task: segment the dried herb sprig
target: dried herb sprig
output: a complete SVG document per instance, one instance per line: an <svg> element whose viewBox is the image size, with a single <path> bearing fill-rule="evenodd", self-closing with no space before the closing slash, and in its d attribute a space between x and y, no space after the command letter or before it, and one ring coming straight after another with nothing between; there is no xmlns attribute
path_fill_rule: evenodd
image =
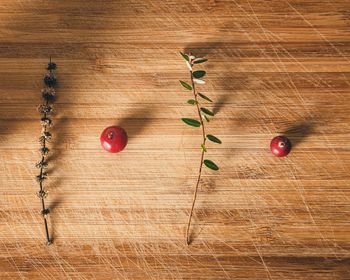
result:
<svg viewBox="0 0 350 280"><path fill-rule="evenodd" d="M52 125L52 121L50 117L53 110L52 104L55 100L55 91L54 87L57 82L57 80L53 72L56 68L56 64L52 62L51 57L47 67L48 72L45 75L43 80L45 85L44 89L42 91L42 95L43 103L38 106L38 110L41 115L40 123L42 128L41 132L41 136L39 137L39 141L41 145L40 151L41 155L41 160L35 165L39 170L39 174L35 178L39 185L39 190L36 195L40 198L42 209L41 214L43 217L47 241L47 245L52 244L52 240L49 233L48 226L48 214L50 213L49 209L45 205L45 199L49 193L44 189L44 182L47 178L47 174L46 170L48 166L47 156L49 152L49 148L47 147L47 143L51 140L52 134L48 130Z"/></svg>
<svg viewBox="0 0 350 280"><path fill-rule="evenodd" d="M189 126L198 127L202 127L202 142L200 146L201 148L201 156L197 180L195 187L190 213L188 218L188 222L186 232L186 242L188 246L191 242L189 233L196 200L199 186L201 179L202 170L203 164L208 168L215 171L219 170L219 167L212 161L208 159L204 159L204 155L207 151L206 142L207 139L215 143L222 144L221 140L215 136L210 134L206 134L206 131L204 121L209 122L209 118L214 116L214 114L211 110L201 106L200 101L207 102L213 102L210 98L196 90L196 85L201 85L205 84L205 81L201 79L206 75L206 71L202 70L198 70L194 71L193 69L195 65L203 63L207 61L207 59L195 57L192 53L186 54L179 52L185 61L190 73L190 84L184 81L179 80L182 87L189 91L192 91L193 95L193 99L190 99L186 102L191 105L196 106L197 111L199 120L190 118L182 118L182 121Z"/></svg>

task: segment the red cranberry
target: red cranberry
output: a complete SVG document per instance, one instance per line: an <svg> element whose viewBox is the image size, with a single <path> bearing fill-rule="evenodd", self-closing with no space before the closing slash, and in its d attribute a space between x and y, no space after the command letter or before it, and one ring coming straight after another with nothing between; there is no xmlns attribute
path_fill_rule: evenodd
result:
<svg viewBox="0 0 350 280"><path fill-rule="evenodd" d="M285 136L277 136L272 139L270 145L270 149L273 154L278 157L283 157L288 155L290 151L292 146L290 140Z"/></svg>
<svg viewBox="0 0 350 280"><path fill-rule="evenodd" d="M100 141L103 148L105 150L112 153L116 153L122 151L125 147L127 144L128 139L127 134L123 128L118 126L111 126L104 129L100 137Z"/></svg>

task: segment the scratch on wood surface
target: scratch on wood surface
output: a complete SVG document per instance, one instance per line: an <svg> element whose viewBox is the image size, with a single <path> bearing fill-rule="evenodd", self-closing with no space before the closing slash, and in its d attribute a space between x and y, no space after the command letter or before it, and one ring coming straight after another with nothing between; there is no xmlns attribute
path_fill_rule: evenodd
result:
<svg viewBox="0 0 350 280"><path fill-rule="evenodd" d="M270 38L267 35L261 23L249 1L247 0L253 15L254 15L255 21L258 26L262 31L264 35L264 36L271 48L274 52L279 62L281 62L282 68L283 66L284 73L286 73L289 79L290 84L291 84L295 91L297 95L301 102L301 106L303 106L306 110L305 102L300 92L294 83L289 74L287 70L279 56L273 43L270 42ZM279 71L280 69L280 67L275 63L274 59L270 58L271 64L272 62ZM309 115L310 117L312 116L310 115ZM272 119L271 116L270 119ZM272 120L271 123L273 123Z"/></svg>
<svg viewBox="0 0 350 280"><path fill-rule="evenodd" d="M6 252L9 257L8 263L13 264L14 268L15 266L17 273L18 271L18 277L19 275L20 279L25 279L17 264L9 251L5 243L1 237L0 239L1 241L4 248L5 248ZM0 208L0 213L3 218L3 213ZM7 223L6 223L7 225L9 224Z"/></svg>
<svg viewBox="0 0 350 280"><path fill-rule="evenodd" d="M213 251L210 247L210 246L206 241L204 244L207 249L207 252L211 254L212 257L220 268L224 274L226 278L226 279L230 279L230 277L224 268L221 264L220 262Z"/></svg>
<svg viewBox="0 0 350 280"><path fill-rule="evenodd" d="M5 0L1 2L0 94L1 143L1 220L2 266L0 273L9 279L218 279L267 279L343 279L349 272L349 251L346 219L349 213L348 177L349 155L345 129L350 117L340 113L348 111L348 64L339 62L339 55L348 63L347 24L346 3L341 1L325 4L307 0L300 3L277 1L264 2L252 0L203 3L145 1L107 2L102 5L94 1L37 4L33 2ZM215 155L221 167L220 180L208 172L202 192L206 195L197 214L197 242L188 248L182 246L182 221L186 214L188 184L193 179L186 175L188 168L195 165L194 134L188 137L178 124L181 96L171 93L178 92L177 79L182 71L174 54L190 45L199 51L209 52L208 95L215 97L229 95L230 99L224 99L217 124L224 140ZM62 140L53 149L62 152L61 167L54 176L64 177L59 189L53 189L50 195L65 196L55 215L56 247L48 249L39 241L39 220L32 205L35 196L30 190L32 165L29 161L37 144L31 131L36 125L33 121L35 112L30 110L37 95L33 91L33 77L41 75L37 66L48 52L60 61L61 99L57 104L72 122L61 124ZM152 110L148 116L153 122L136 141L130 141L126 152L112 158L100 153L97 137L102 123L122 119L138 102L148 105ZM315 123L314 131L298 145L288 159L279 161L268 156L267 144L271 135L289 124L306 120ZM124 124L135 131L135 121ZM22 141L9 141L15 135ZM20 17L14 17L15 11L20 11Z"/></svg>
<svg viewBox="0 0 350 280"><path fill-rule="evenodd" d="M275 38L276 42L279 41L283 41L283 39L277 34L272 32L268 29L262 26L258 20L257 19L257 15L254 13L254 15L252 16L244 9L234 0L232 0L232 1L239 10L245 15L247 20L252 23L257 24L257 23L260 24L260 28L263 32L265 35L266 33L270 35L270 37ZM250 3L248 0L247 1L252 11L254 12ZM247 30L246 35L248 36L249 35ZM252 41L254 41L253 39Z"/></svg>
<svg viewBox="0 0 350 280"><path fill-rule="evenodd" d="M253 240L253 244L256 249L257 252L266 271L268 278L268 279L272 279L271 276L270 270L269 269L265 262L261 252L260 253L260 249L257 246Z"/></svg>
<svg viewBox="0 0 350 280"><path fill-rule="evenodd" d="M305 23L309 25L322 39L326 42L340 55L349 62L350 62L350 60L345 56L344 55L337 47L322 34L318 29L314 27L312 23L308 20L293 6L287 1L286 2L290 8L291 7L305 22Z"/></svg>
<svg viewBox="0 0 350 280"><path fill-rule="evenodd" d="M315 115L309 110L303 97L296 85L294 83L282 61L279 56L274 46L275 44L269 43L270 46L273 50L278 60L280 61L284 71L287 75L289 79L290 83L293 87L297 95L300 100L300 105L303 106L308 115L309 119L314 119ZM247 4L248 3L254 17L253 21L262 31L268 43L270 39L266 33L266 29L262 25L253 8L249 1L247 0ZM335 48L335 46L328 40L325 37L318 29L313 27L314 26L288 2L286 3L305 20L309 25L328 43ZM283 49L289 57L295 61L298 65L302 66L305 71L308 70L296 59L278 42L277 45ZM344 166L342 162L337 154L334 148L329 145L329 147L332 151L334 155L338 160L338 161L344 171ZM250 14L248 13L242 8L234 1L233 1L248 18L251 18ZM272 118L269 114L269 112L265 106L265 102L261 102L264 107L265 111L268 115L271 122L273 125ZM271 63L275 65L277 69L280 69L278 65L274 61L271 57L270 59ZM322 130L322 135L329 144L329 142L326 135ZM315 72L315 75L319 78L318 81L324 82ZM315 82L313 75L308 77ZM336 48L337 51L343 56L345 56L340 51ZM262 54L268 59L269 59L264 53ZM327 82L326 85L330 86ZM268 131L271 133L267 126ZM330 92L334 93L333 90Z"/></svg>
<svg viewBox="0 0 350 280"><path fill-rule="evenodd" d="M266 272L268 279L271 279L271 274L269 269L267 265L264 260L263 255L258 247L255 242L253 238L251 240L256 251ZM242 187L241 181L239 178L237 181L239 185L239 187L246 201L247 205L250 205L249 201L243 188ZM255 231L255 228L256 226L254 222L249 208L247 210L248 212L250 224L251 224L251 228ZM256 232L255 233L256 235Z"/></svg>
<svg viewBox="0 0 350 280"><path fill-rule="evenodd" d="M304 191L304 187L300 184L299 185L298 179L296 175L296 171L297 172L295 167L292 163L291 166L291 173L295 181L297 186L297 190L307 211L309 215L310 219L315 227L319 230L317 231L320 237L323 242L327 242L326 241L324 237L317 224L316 223L309 205L304 195L305 189Z"/></svg>

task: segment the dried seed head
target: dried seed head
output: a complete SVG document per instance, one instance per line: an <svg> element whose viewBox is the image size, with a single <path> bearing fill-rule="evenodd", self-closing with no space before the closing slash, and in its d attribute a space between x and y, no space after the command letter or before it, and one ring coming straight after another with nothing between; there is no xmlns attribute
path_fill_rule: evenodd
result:
<svg viewBox="0 0 350 280"><path fill-rule="evenodd" d="M56 63L52 62L50 62L49 64L48 62L47 70L55 70L57 67Z"/></svg>
<svg viewBox="0 0 350 280"><path fill-rule="evenodd" d="M47 168L48 164L48 162L44 160L41 161L36 164L37 169L38 168Z"/></svg>
<svg viewBox="0 0 350 280"><path fill-rule="evenodd" d="M41 191L37 192L37 195L38 197L43 199L47 197L48 196L48 192L47 192L44 190L39 190Z"/></svg>
<svg viewBox="0 0 350 280"><path fill-rule="evenodd" d="M47 177L47 174L43 174L45 173L41 174L40 174L35 177L36 181L40 183L44 181Z"/></svg>
<svg viewBox="0 0 350 280"><path fill-rule="evenodd" d="M39 148L41 149L39 150L42 155L43 156L47 155L49 153L49 149L46 147L41 147L43 148Z"/></svg>
<svg viewBox="0 0 350 280"><path fill-rule="evenodd" d="M41 91L43 95L43 93L45 93L53 95L55 95L55 93L56 93L54 88L50 87L46 87Z"/></svg>
<svg viewBox="0 0 350 280"><path fill-rule="evenodd" d="M50 140L52 138L52 134L49 132L45 131L42 133L42 138L43 136L46 140Z"/></svg>
<svg viewBox="0 0 350 280"><path fill-rule="evenodd" d="M43 210L42 209L41 213L46 219L47 216L50 212L51 211L47 208Z"/></svg>
<svg viewBox="0 0 350 280"><path fill-rule="evenodd" d="M50 103L53 103L55 100L55 96L47 94L43 94L42 96L44 100Z"/></svg>
<svg viewBox="0 0 350 280"><path fill-rule="evenodd" d="M40 122L42 126L51 126L52 124L52 120L50 118L44 117L42 118L41 118Z"/></svg>
<svg viewBox="0 0 350 280"><path fill-rule="evenodd" d="M38 106L38 109L39 113L44 114L50 114L53 110L53 108L51 106L42 104Z"/></svg>
<svg viewBox="0 0 350 280"><path fill-rule="evenodd" d="M46 88L42 90L42 96L45 101L50 102L54 102L55 100L55 90L52 88Z"/></svg>
<svg viewBox="0 0 350 280"><path fill-rule="evenodd" d="M46 74L44 78L44 82L46 86L51 87L55 86L57 82L57 80L54 74L50 73L47 73L49 74Z"/></svg>

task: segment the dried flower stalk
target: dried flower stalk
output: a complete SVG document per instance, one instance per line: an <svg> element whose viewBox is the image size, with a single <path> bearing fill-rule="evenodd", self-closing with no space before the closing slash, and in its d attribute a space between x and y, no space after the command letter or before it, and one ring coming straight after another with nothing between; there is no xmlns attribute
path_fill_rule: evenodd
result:
<svg viewBox="0 0 350 280"><path fill-rule="evenodd" d="M186 232L186 243L188 246L191 242L189 233L196 200L197 198L198 188L200 184L203 164L210 169L216 171L220 168L212 161L204 158L204 154L207 152L206 143L207 139L215 143L222 144L221 140L215 136L210 134L206 134L206 131L204 121L209 122L209 117L213 117L214 113L210 110L204 107L201 107L200 101L211 102L213 101L210 98L196 90L196 84L201 85L205 84L205 81L201 79L207 74L204 70L198 70L194 71L193 69L195 65L203 63L207 61L207 59L201 58L196 58L192 53L186 54L180 53L185 60L187 67L189 68L191 85L186 82L180 80L180 84L188 91L192 91L193 95L193 99L189 99L187 102L188 104L196 106L196 110L198 114L199 121L195 119L189 118L182 118L182 121L186 124L190 126L197 127L201 127L202 131L201 155L199 168L198 175L196 183L190 212L187 225Z"/></svg>
<svg viewBox="0 0 350 280"><path fill-rule="evenodd" d="M47 244L48 245L52 244L52 240L50 237L48 226L48 216L50 212L45 203L45 199L49 193L44 189L44 182L47 178L47 174L46 170L48 166L47 156L49 152L49 148L47 147L47 143L51 140L52 134L48 130L52 125L52 121L50 117L53 110L52 105L55 100L55 92L54 87L57 82L56 78L53 72L56 68L56 64L53 62L51 62L51 57L47 67L48 71L44 77L44 82L45 86L42 91L42 95L43 103L38 106L38 110L41 115L40 123L42 127L41 134L39 141L41 145L40 151L41 155L41 160L35 165L39 170L39 175L36 176L36 180L39 185L39 190L37 195L40 199L42 208L41 214L43 218L44 222Z"/></svg>

